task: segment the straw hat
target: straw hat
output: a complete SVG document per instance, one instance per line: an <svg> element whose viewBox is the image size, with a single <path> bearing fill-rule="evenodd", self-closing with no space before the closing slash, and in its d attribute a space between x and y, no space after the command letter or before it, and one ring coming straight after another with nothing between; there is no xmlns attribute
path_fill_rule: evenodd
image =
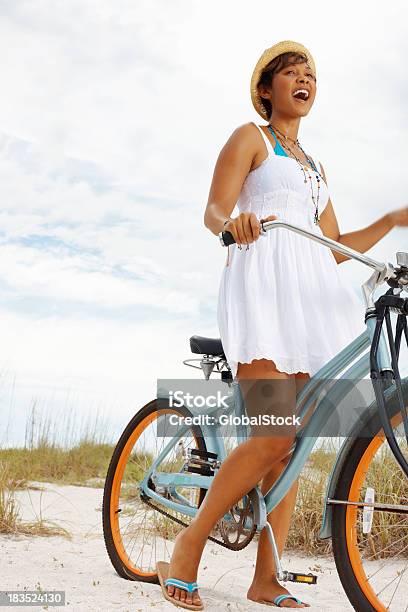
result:
<svg viewBox="0 0 408 612"><path fill-rule="evenodd" d="M302 44L290 40L286 40L278 43L267 49L263 52L256 65L251 78L251 97L255 110L268 122L268 117L264 106L257 90L257 85L264 69L268 64L270 62L279 55L287 52L302 53L307 57L310 67L315 75L316 75L315 63L311 54Z"/></svg>

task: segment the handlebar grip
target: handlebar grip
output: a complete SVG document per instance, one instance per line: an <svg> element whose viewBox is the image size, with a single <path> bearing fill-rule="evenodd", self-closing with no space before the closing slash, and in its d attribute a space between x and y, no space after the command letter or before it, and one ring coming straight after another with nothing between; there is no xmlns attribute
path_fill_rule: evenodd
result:
<svg viewBox="0 0 408 612"><path fill-rule="evenodd" d="M227 231L223 231L222 234L222 239L225 246L235 243L235 240L231 232Z"/></svg>

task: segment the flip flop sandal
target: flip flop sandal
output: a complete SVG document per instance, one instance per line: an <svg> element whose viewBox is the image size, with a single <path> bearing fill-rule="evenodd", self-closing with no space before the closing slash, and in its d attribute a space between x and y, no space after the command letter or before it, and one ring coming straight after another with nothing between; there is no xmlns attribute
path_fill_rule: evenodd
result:
<svg viewBox="0 0 408 612"><path fill-rule="evenodd" d="M292 599L297 603L299 604L306 603L301 601L301 600L294 596L289 594L282 594L277 596L273 599L273 603L278 607L282 607L281 604L285 599Z"/></svg>
<svg viewBox="0 0 408 612"><path fill-rule="evenodd" d="M196 582L186 582L178 579L168 578L169 568L169 563L160 561L156 563L156 568L164 597L176 606L191 610L203 610L204 608L203 604L198 605L185 602L176 599L168 594L166 586L170 585L185 590L190 593L197 589L198 587Z"/></svg>
<svg viewBox="0 0 408 612"><path fill-rule="evenodd" d="M266 605L273 606L282 607L281 604L285 599L293 599L297 603L301 604L306 602L301 602L301 600L294 596L289 594L280 594L274 598L272 602L270 601L258 601L258 603L261 603Z"/></svg>

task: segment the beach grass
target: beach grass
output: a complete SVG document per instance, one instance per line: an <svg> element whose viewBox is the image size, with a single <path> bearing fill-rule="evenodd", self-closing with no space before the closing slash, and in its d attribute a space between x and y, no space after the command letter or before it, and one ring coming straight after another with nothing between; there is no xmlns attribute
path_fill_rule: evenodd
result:
<svg viewBox="0 0 408 612"><path fill-rule="evenodd" d="M322 540L318 538L322 522L325 496L328 478L335 462L337 451L334 441L328 439L312 452L299 478L299 485L295 509L289 530L286 548L303 552L309 554L330 554L332 549L331 539Z"/></svg>
<svg viewBox="0 0 408 612"><path fill-rule="evenodd" d="M0 533L28 533L41 535L62 534L65 530L46 522L41 516L34 524L23 524L19 517L16 492L37 486L36 482L50 482L61 485L103 487L109 463L115 447L115 441L106 440L106 434L100 435L97 427L86 426L81 435L76 435L76 443L70 445L71 434L62 444L56 429L49 419L38 419L35 411L30 414L27 425L25 446L20 448L0 448ZM308 554L326 554L331 552L331 540L320 540L318 536L321 527L327 482L338 451L336 441L327 439L313 450L300 476L296 504L285 548ZM394 502L408 497L407 483L397 473L394 480L391 464L386 471L384 461L394 461L389 455L383 459L379 458L378 469L371 469L371 485L378 491L388 492ZM369 542L371 553L388 546L388 550L398 552L391 544L396 532L394 523L398 519L387 513L376 513L381 524L374 524L373 532ZM137 492L137 484L143 476L143 467L151 464L152 456L140 455L126 468L124 482L123 498L131 501ZM173 537L181 527L161 514L156 519L157 531L165 537ZM406 542L401 525L401 541ZM390 531L384 522L389 521ZM180 515L181 520L189 521ZM381 532L381 538L375 534Z"/></svg>
<svg viewBox="0 0 408 612"><path fill-rule="evenodd" d="M14 481L20 483L20 488L26 486L29 481L51 482L62 484L96 486L103 486L109 461L113 451L114 445L93 443L89 441L85 441L70 449L66 449L44 442L39 446L32 448L22 448L0 449L0 462L7 465Z"/></svg>
<svg viewBox="0 0 408 612"><path fill-rule="evenodd" d="M66 529L40 515L33 521L23 521L20 516L19 507L16 497L16 491L23 490L30 484L27 481L15 480L9 465L0 460L0 534L16 535L17 534L41 536L60 536L69 538L70 534Z"/></svg>

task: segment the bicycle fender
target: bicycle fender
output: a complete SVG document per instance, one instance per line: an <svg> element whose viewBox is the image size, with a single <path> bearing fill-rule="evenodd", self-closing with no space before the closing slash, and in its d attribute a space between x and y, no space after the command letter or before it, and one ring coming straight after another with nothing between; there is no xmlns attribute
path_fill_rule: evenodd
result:
<svg viewBox="0 0 408 612"><path fill-rule="evenodd" d="M337 456L327 483L324 501L324 507L321 527L317 537L321 540L332 537L332 512L333 506L327 503L328 498L333 500L339 477L350 450L364 425L359 421L354 427L346 440L341 447ZM369 421L378 412L376 399L374 400L367 409L365 422ZM384 391L385 400L387 401L391 395L395 392L395 386L392 386ZM408 377L406 377L401 380L403 387L408 386Z"/></svg>
<svg viewBox="0 0 408 612"><path fill-rule="evenodd" d="M327 500L334 497L334 495L339 477L348 454L351 447L354 442L353 437L349 436L342 446L338 454L327 483L324 501L324 507L321 527L317 537L321 540L331 538L332 534L332 505L327 503Z"/></svg>

